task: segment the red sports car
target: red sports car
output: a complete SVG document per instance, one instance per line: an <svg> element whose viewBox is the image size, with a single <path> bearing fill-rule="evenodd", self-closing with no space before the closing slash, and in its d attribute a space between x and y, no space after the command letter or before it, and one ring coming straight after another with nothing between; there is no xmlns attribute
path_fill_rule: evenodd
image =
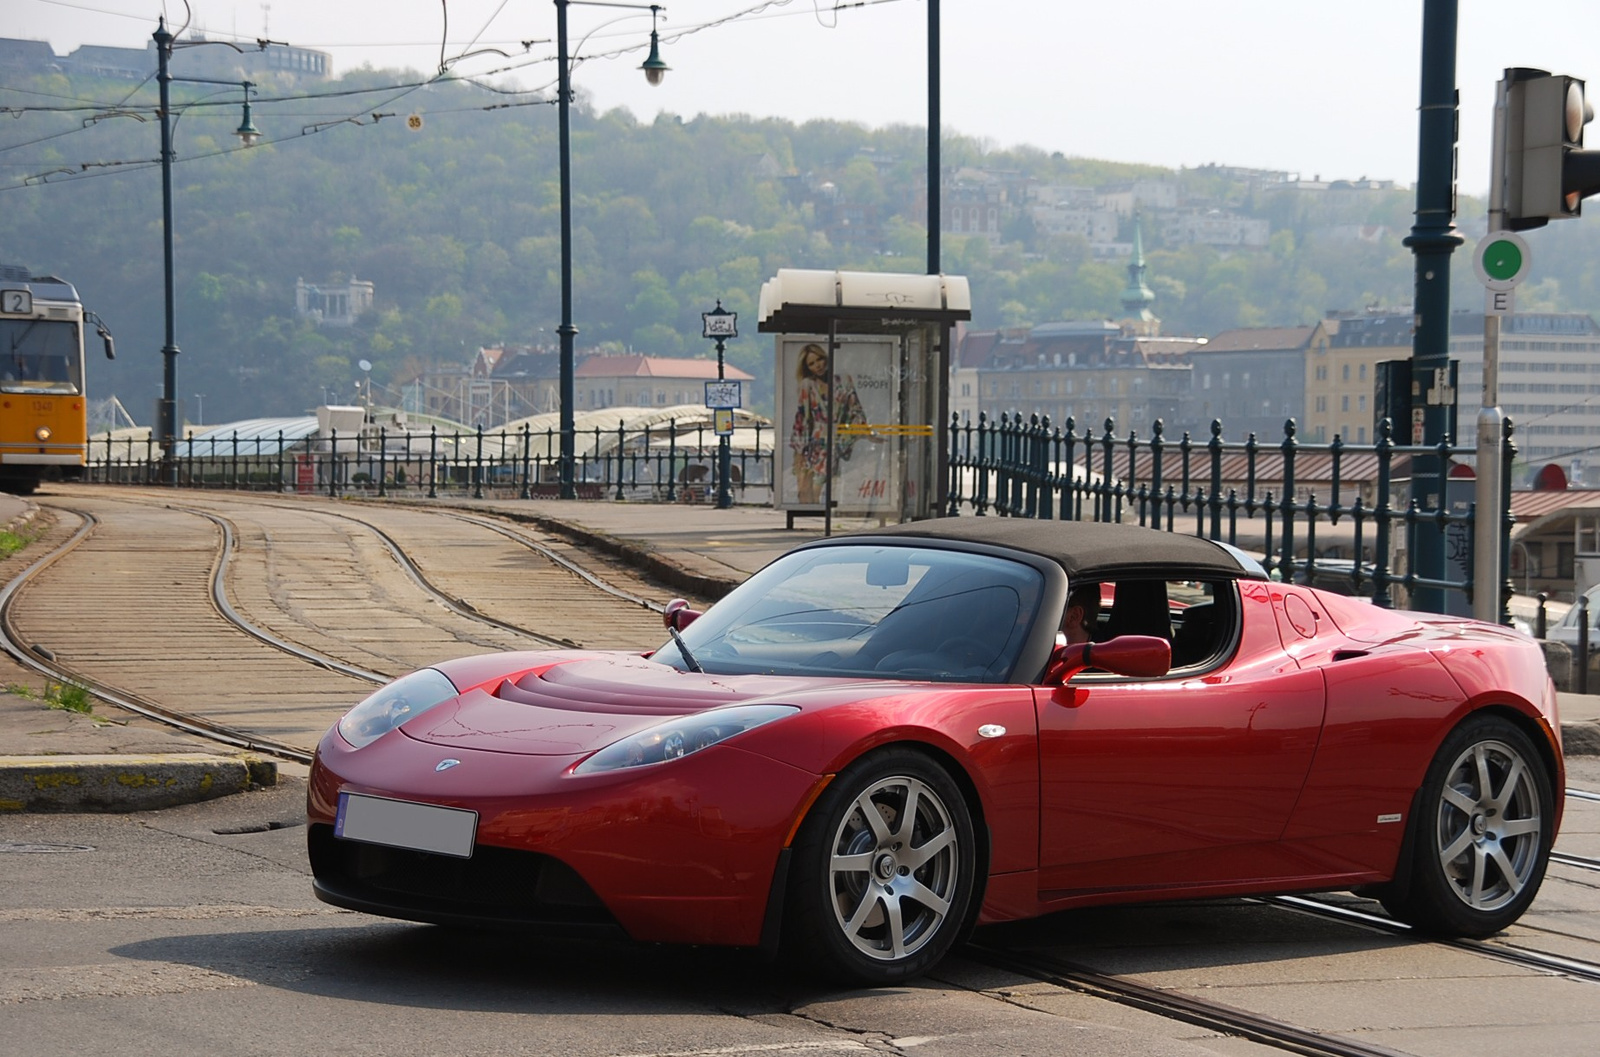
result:
<svg viewBox="0 0 1600 1057"><path fill-rule="evenodd" d="M401 678L357 705L322 739L310 779L308 844L317 895L338 906L417 921L556 930L609 930L638 940L778 948L837 978L872 984L899 981L930 968L972 926L1104 903L1355 888L1374 893L1395 916L1434 932L1481 937L1510 925L1535 898L1560 821L1563 764L1554 690L1537 643L1513 630L1457 618L1382 610L1360 600L1271 580L1249 555L1201 538L1119 525L953 517L809 543L775 561L701 616L675 602L665 615L671 640L648 654L562 650L458 658Z"/></svg>

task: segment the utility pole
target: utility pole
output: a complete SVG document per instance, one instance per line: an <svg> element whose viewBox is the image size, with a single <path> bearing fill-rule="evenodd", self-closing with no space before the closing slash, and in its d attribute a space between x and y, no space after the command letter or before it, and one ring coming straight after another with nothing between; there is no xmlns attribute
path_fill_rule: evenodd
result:
<svg viewBox="0 0 1600 1057"><path fill-rule="evenodd" d="M1445 440L1455 396L1449 376L1450 255L1465 241L1455 227L1455 167L1458 96L1455 82L1458 0L1425 0L1422 42L1421 98L1419 112L1419 166L1414 227L1404 242L1415 254L1415 327L1412 362L1411 422L1398 425L1408 444L1436 447ZM1436 452L1413 457L1411 495L1420 510L1437 510L1444 502L1445 465ZM1444 579L1445 552L1442 528L1422 523L1416 533L1410 568L1425 580ZM1412 592L1411 608L1442 613L1443 590L1421 585Z"/></svg>

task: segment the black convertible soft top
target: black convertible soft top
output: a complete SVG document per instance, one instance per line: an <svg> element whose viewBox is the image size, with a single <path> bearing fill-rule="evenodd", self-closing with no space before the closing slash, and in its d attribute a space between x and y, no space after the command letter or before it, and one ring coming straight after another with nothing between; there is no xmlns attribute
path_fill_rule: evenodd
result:
<svg viewBox="0 0 1600 1057"><path fill-rule="evenodd" d="M1267 579L1264 569L1253 559L1232 547L1194 536L1125 524L993 517L948 517L907 523L836 538L861 543L875 537L954 541L1015 549L1039 555L1059 564L1071 579L1084 574L1101 581L1127 576L1181 573L1187 578Z"/></svg>

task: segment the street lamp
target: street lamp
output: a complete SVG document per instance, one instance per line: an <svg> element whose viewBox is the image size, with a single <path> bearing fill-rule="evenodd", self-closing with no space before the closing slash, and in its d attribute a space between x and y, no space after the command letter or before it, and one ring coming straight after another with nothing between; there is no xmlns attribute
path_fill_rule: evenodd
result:
<svg viewBox="0 0 1600 1057"><path fill-rule="evenodd" d="M179 352L175 337L175 287L174 280L172 166L173 158L170 83L175 80L191 83L217 84L243 87L245 95L242 121L235 133L247 147L255 144L261 137L251 118L249 94L254 85L247 81L229 81L171 76L169 68L176 38L167 30L162 17L153 36L157 51L161 128L161 146L165 339L163 349L163 387L160 401L158 430L163 462L162 479L171 484L177 484L176 438L177 434L177 402L176 358ZM195 41L194 45L212 43L223 44L243 53L241 49L227 41Z"/></svg>
<svg viewBox="0 0 1600 1057"><path fill-rule="evenodd" d="M729 509L732 503L729 482L731 464L730 441L732 429L732 410L742 405L740 386L736 380L730 387L725 380L724 341L737 336L737 314L723 309L719 298L713 311L702 313L703 337L716 342L718 382L715 394L707 384L707 405L714 410L719 447L718 464L718 485L716 503L717 509ZM725 424L721 413L727 411Z"/></svg>
<svg viewBox="0 0 1600 1057"><path fill-rule="evenodd" d="M615 3L604 0L553 0L557 11L558 85L558 128L560 211L561 322L557 329L560 342L559 362L560 498L575 499L575 390L574 341L577 330L572 319L572 257L569 113L572 91L567 29L567 8L572 5L649 10L652 18L651 45L649 56L641 66L650 85L656 86L661 83L669 67L660 59L656 20L663 7L655 4Z"/></svg>

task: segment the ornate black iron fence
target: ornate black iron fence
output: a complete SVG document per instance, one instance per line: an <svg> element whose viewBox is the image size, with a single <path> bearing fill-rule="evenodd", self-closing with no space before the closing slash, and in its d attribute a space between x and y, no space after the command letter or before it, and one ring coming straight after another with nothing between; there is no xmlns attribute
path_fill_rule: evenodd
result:
<svg viewBox="0 0 1600 1057"><path fill-rule="evenodd" d="M155 440L104 437L91 440L86 477L90 481L131 484L177 483L178 487L259 490L339 495L349 492L400 494L543 497L560 494L560 433L555 430L531 431L526 425L520 431L396 431L378 427L357 435L297 436L284 434L250 435L213 431L179 440L169 466ZM575 436L574 484L578 497L697 502L714 497L718 484L718 436L702 425L680 428L675 421L651 427L580 430ZM737 502L769 502L773 477L772 427L756 421L748 428L754 440L732 451L728 485Z"/></svg>
<svg viewBox="0 0 1600 1057"><path fill-rule="evenodd" d="M1263 443L1253 433L1243 442L1223 441L1221 422L1212 421L1209 438L1169 440L1159 419L1146 441L1133 432L1119 439L1109 418L1098 435L1069 418L1063 428L1053 428L1047 418L1000 415L995 422L980 413L975 421L952 416L946 513L1125 522L1185 532L1228 543L1258 555L1273 576L1368 595L1380 606L1395 607L1398 593L1430 588L1447 592L1446 609L1464 614L1470 611L1476 532L1497 532L1503 569L1509 567L1511 518L1496 527L1477 522L1471 477L1455 476L1474 450L1450 445L1408 446L1393 443L1391 423L1383 419L1374 445L1301 442L1291 419L1279 444ZM1425 508L1409 495L1412 470L1419 460L1436 460L1445 483L1440 503ZM1412 565L1420 533L1443 534L1447 577L1421 577ZM1502 443L1504 510L1509 511L1510 466L1516 451L1508 421ZM1500 588L1502 622L1508 622L1509 585Z"/></svg>
<svg viewBox="0 0 1600 1057"><path fill-rule="evenodd" d="M1119 439L1113 419L1079 433L1073 418L1057 429L1044 417L978 415L975 420L954 416L950 425L946 513L1134 523L1200 535L1256 553L1273 576L1369 595L1380 607L1400 604L1399 595L1430 587L1450 594L1446 609L1466 613L1474 589L1472 556L1477 531L1497 532L1503 569L1509 567L1511 517L1498 526L1479 525L1470 481L1453 475L1475 451L1451 445L1409 446L1394 443L1387 419L1372 445L1302 442L1291 419L1280 442L1224 441L1221 422L1212 422L1209 438L1168 440L1159 420L1146 441L1133 432ZM546 497L559 495L559 432L522 430L400 432L381 428L346 437L223 434L216 431L181 439L169 466L152 439L97 438L90 446L87 476L90 481L291 492ZM577 431L574 481L578 498L706 502L717 490L717 437L702 425L629 428L620 422L616 428ZM756 440L733 451L729 488L739 502L770 503L774 478L771 425L749 426ZM1418 460L1435 460L1446 483L1441 503L1423 508L1410 494L1411 467ZM1412 565L1419 533L1438 533L1445 539L1446 578L1424 578ZM1502 443L1504 510L1509 511L1510 466L1516 451L1508 421ZM1502 585L1502 620L1510 589Z"/></svg>

